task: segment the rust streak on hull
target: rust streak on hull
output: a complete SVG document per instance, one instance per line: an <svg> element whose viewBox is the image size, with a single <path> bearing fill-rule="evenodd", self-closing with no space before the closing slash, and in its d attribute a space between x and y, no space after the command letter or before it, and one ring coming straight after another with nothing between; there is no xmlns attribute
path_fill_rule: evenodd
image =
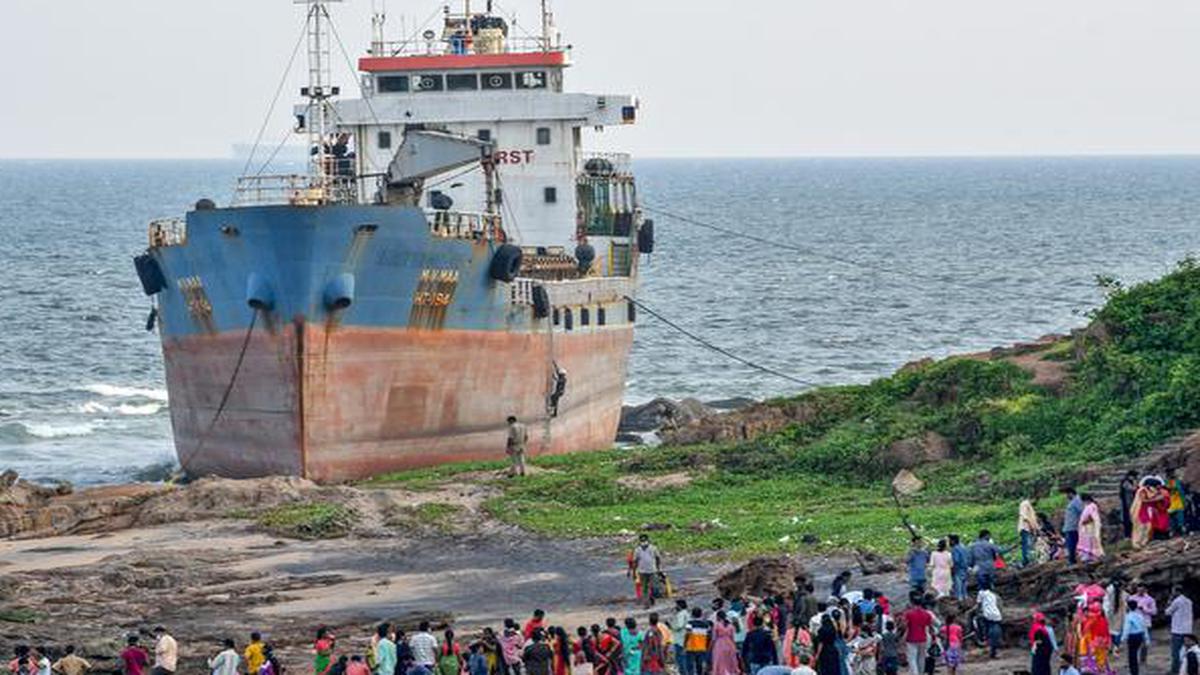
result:
<svg viewBox="0 0 1200 675"><path fill-rule="evenodd" d="M568 372L568 385L548 440L543 434L550 342L545 333L345 327L328 332L323 324L296 322L276 335L256 335L246 358L247 364L220 422L188 468L195 473L218 473L238 478L286 472L328 482L352 480L396 470L466 460L504 458L505 418L513 413L530 425L532 455L607 448L612 444L619 420L632 326L553 335L554 360ZM234 335L184 337L164 343L177 445L181 458L198 446L207 421L202 414L214 388L220 390Z"/></svg>

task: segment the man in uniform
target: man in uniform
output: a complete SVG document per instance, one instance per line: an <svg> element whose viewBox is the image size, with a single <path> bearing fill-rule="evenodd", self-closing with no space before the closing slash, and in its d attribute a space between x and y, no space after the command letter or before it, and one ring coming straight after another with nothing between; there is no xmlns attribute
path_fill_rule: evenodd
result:
<svg viewBox="0 0 1200 675"><path fill-rule="evenodd" d="M510 458L512 464L510 470L510 476L525 476L525 455L528 439L528 432L526 426L518 421L514 415L507 418L508 428L506 453Z"/></svg>

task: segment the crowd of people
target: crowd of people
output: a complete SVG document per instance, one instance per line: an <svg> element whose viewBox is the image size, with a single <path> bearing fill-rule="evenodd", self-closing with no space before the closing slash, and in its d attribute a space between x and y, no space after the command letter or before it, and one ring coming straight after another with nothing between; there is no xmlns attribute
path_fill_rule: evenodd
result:
<svg viewBox="0 0 1200 675"><path fill-rule="evenodd" d="M1134 549L1142 549L1152 541L1164 540L1200 531L1200 498L1171 470L1165 476L1148 475L1139 479L1137 472L1129 471L1119 485L1119 512L1123 539L1129 540ZM1104 530L1106 517L1094 495L1069 488L1065 490L1067 502L1060 531L1046 514L1037 512L1029 499L1021 502L1018 515L1021 564L1028 565L1064 557L1070 564L1096 562L1106 556Z"/></svg>

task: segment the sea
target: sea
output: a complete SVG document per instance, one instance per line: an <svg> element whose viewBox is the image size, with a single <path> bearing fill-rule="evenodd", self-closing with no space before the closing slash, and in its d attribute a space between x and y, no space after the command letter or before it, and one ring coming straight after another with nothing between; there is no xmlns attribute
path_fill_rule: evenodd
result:
<svg viewBox="0 0 1200 675"><path fill-rule="evenodd" d="M1096 278L1102 274L1131 283L1160 276L1189 254L1200 253L1200 157L1123 158L1058 158L645 160L637 162L641 198L655 224L656 250L641 261L641 311L628 379L628 404L659 397L713 400L789 395L817 385L868 382L916 359L983 350L1083 326L1104 297ZM230 161L27 161L0 161L0 470L14 469L30 479L96 484L160 477L175 464L158 337L144 329L151 302L142 294L131 259L146 247L146 225L151 218L181 214L200 196L226 203L242 163Z"/></svg>

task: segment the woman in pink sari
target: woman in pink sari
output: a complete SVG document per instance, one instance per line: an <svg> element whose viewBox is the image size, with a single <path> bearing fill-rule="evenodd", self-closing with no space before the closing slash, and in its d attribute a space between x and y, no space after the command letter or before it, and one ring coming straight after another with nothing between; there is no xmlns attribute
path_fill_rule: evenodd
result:
<svg viewBox="0 0 1200 675"><path fill-rule="evenodd" d="M1085 494L1080 496L1085 505L1079 520L1079 541L1077 550L1081 562L1094 562L1104 557L1101 516L1098 506L1093 496L1089 494Z"/></svg>

